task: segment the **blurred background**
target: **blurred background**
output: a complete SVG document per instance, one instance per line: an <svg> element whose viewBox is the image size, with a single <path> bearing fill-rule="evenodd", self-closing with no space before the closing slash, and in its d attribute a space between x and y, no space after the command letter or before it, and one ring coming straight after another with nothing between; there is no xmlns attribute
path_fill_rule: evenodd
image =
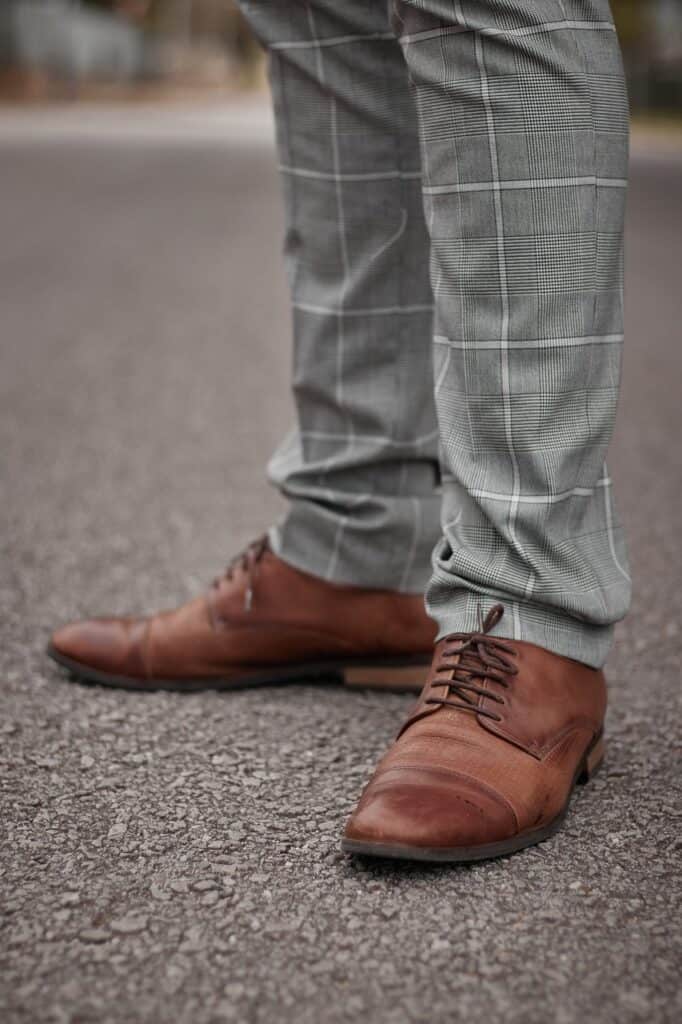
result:
<svg viewBox="0 0 682 1024"><path fill-rule="evenodd" d="M197 90L208 91L253 84L259 77L259 54L232 0L3 0L0 16L0 96L6 100L34 101L47 98L150 95ZM678 0L611 0L627 63L633 109L639 112L677 113L682 101L682 2Z"/></svg>
<svg viewBox="0 0 682 1024"><path fill-rule="evenodd" d="M4 67L2 96L20 101L72 97L167 95L183 90L209 90L252 83L258 68L257 51L232 0L4 0L0 14L0 64Z"/></svg>
<svg viewBox="0 0 682 1024"><path fill-rule="evenodd" d="M514 859L448 872L357 865L338 854L338 834L362 784L407 709L404 697L297 686L224 694L136 694L75 686L47 665L43 647L52 628L75 617L169 608L202 590L230 558L277 517L280 499L266 483L262 466L291 423L289 306L280 250L283 221L263 60L231 2L220 0L0 0L0 891L0 1016L4 1024L304 1024L504 1022L511 1024L679 1024L679 853L682 591L680 573L682 314L682 0L618 0L614 4L629 76L634 125L627 231L627 322L622 399L609 467L629 542L634 581L633 614L619 626L607 670L612 692L605 768L574 804L566 830L546 844Z"/></svg>

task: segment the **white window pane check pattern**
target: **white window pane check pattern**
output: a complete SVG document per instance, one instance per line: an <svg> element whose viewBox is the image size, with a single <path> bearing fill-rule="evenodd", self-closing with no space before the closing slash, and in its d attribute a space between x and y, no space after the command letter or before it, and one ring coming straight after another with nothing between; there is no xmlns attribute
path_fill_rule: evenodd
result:
<svg viewBox="0 0 682 1024"><path fill-rule="evenodd" d="M270 462L270 477L289 500L288 513L271 535L280 555L300 568L338 582L416 591L424 589L441 634L477 628L479 612L502 600L508 611L498 630L598 666L610 647L613 625L628 609L630 590L627 559L605 462L616 410L623 336L623 232L628 156L628 111L619 49L607 0L305 0L243 2L242 7L269 51L286 219L285 255L291 284L294 349L293 385L298 423Z"/></svg>

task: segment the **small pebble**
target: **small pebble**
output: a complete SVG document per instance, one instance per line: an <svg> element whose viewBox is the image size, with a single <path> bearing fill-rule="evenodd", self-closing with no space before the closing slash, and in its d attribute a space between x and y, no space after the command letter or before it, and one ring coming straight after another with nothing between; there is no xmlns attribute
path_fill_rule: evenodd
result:
<svg viewBox="0 0 682 1024"><path fill-rule="evenodd" d="M110 934L102 929L93 928L89 929L85 929L79 933L79 937L82 941L90 943L104 943L110 938Z"/></svg>
<svg viewBox="0 0 682 1024"><path fill-rule="evenodd" d="M130 915L115 920L111 922L111 929L118 934L135 934L145 930L149 921L146 916L140 916Z"/></svg>
<svg viewBox="0 0 682 1024"><path fill-rule="evenodd" d="M217 883L212 879L202 879L192 884L192 889L198 892L207 892L216 888L217 888Z"/></svg>

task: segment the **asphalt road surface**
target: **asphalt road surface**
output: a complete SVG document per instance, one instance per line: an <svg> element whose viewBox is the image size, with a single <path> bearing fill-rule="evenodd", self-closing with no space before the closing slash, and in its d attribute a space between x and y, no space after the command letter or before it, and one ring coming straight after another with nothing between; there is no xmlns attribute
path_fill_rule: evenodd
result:
<svg viewBox="0 0 682 1024"><path fill-rule="evenodd" d="M360 862L339 853L339 833L362 785L405 712L410 697L347 691L332 685L297 685L231 694L132 694L70 684L42 655L49 630L73 616L168 607L202 588L244 542L258 535L281 507L264 482L262 465L292 416L287 388L290 346L284 275L279 258L281 214L267 117L256 108L190 114L109 111L0 116L0 458L2 467L0 609L0 921L0 1019L6 1024L133 1024L404 1022L656 1024L681 1020L680 759L682 318L682 159L673 147L635 146L629 229L629 321L624 390L611 466L629 533L636 585L634 607L610 659L609 751L604 771L576 797L565 829L550 842L507 859L459 869Z"/></svg>

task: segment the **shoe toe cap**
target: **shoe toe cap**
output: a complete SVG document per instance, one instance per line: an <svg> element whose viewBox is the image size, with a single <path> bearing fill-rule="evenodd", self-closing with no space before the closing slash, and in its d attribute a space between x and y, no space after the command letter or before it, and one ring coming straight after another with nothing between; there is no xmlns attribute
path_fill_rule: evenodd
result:
<svg viewBox="0 0 682 1024"><path fill-rule="evenodd" d="M141 641L146 625L144 620L99 618L71 623L54 632L48 645L48 651L56 660L65 659L80 666L104 673L135 677L143 676L144 671L141 653Z"/></svg>
<svg viewBox="0 0 682 1024"><path fill-rule="evenodd" d="M348 824L345 833L345 839L371 844L426 849L451 849L470 848L500 841L516 834L517 824L513 812L503 799L475 781L452 776L448 773L425 769L401 769L397 771L388 771L369 785Z"/></svg>

